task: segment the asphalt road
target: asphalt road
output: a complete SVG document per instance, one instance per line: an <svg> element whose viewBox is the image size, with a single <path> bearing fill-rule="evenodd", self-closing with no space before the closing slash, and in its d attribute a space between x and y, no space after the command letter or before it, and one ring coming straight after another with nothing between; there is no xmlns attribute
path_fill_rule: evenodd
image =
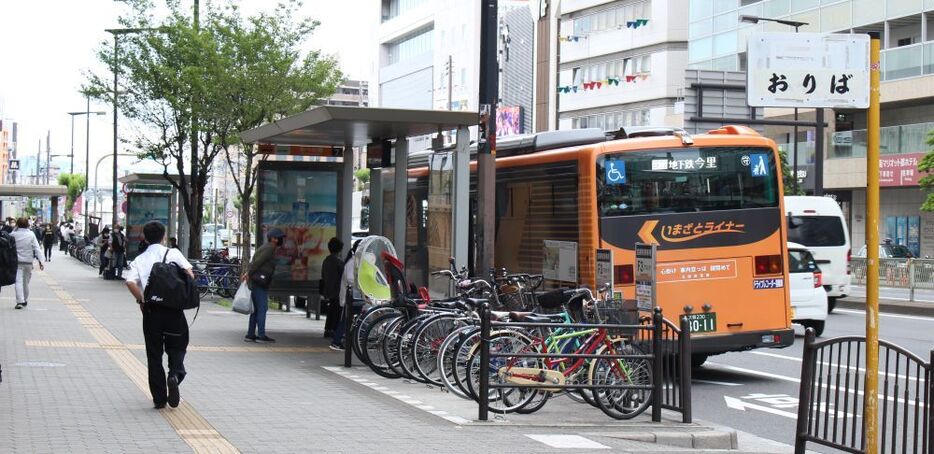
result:
<svg viewBox="0 0 934 454"><path fill-rule="evenodd" d="M795 344L785 349L768 349L712 356L703 367L694 370L693 409L695 417L786 444L793 444L794 440L803 340L803 330L797 324ZM892 342L909 350L923 358L928 358L934 342L930 334L934 327L934 318L882 313L880 319L880 338ZM862 311L838 309L829 318L822 338L850 335L863 335L865 331L865 316ZM808 449L820 452L836 452L809 443Z"/></svg>

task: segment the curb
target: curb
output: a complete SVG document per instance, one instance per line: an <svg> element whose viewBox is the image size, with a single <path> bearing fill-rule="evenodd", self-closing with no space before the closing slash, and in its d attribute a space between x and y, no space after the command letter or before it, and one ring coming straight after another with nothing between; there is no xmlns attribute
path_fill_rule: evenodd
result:
<svg viewBox="0 0 934 454"><path fill-rule="evenodd" d="M880 311L883 312L896 314L926 316L934 317L934 304L880 299L879 302ZM865 298L857 297L847 297L837 300L836 307L840 308L865 310L866 304Z"/></svg>
<svg viewBox="0 0 934 454"><path fill-rule="evenodd" d="M664 431L620 433L593 433L588 435L599 436L648 443L654 443L673 447L699 449L718 450L733 450L738 449L737 432L710 429L698 431Z"/></svg>

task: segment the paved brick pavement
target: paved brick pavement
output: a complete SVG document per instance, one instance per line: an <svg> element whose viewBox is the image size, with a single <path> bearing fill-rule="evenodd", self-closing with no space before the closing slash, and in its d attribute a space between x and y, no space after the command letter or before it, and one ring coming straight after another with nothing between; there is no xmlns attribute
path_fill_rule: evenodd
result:
<svg viewBox="0 0 934 454"><path fill-rule="evenodd" d="M191 330L191 347L185 364L189 374L182 386L183 405L177 409L153 410L145 383L145 358L139 311L121 282L99 280L94 270L57 252L44 272L34 274L31 302L26 310L13 310L12 286L0 289L0 363L3 367L3 381L0 385L0 451L9 452L373 452L545 452L562 451L527 435L576 435L618 452L672 452L679 448L618 438L620 428L456 424L325 368L339 365L343 356L327 350L322 334L324 321L307 320L300 312L285 313L270 309L267 333L279 341L276 345L243 344L247 319L213 303L205 303Z"/></svg>

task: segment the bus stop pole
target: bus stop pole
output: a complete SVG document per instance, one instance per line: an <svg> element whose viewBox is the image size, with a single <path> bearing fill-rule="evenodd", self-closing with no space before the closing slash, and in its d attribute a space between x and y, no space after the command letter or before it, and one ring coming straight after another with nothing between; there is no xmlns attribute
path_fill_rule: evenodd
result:
<svg viewBox="0 0 934 454"><path fill-rule="evenodd" d="M879 307L878 303L879 289L879 190L880 100L880 35L874 31L870 36L870 102L867 114L867 161L866 218L867 270L866 305L866 367L863 414L865 431L865 445L867 454L874 454L878 452L877 434L878 412L878 339Z"/></svg>

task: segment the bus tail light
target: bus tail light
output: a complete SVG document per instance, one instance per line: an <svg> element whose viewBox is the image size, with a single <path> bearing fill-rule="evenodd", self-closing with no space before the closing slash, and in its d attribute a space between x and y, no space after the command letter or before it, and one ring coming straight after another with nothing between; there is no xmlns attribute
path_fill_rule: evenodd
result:
<svg viewBox="0 0 934 454"><path fill-rule="evenodd" d="M822 286L822 273L820 272L815 272L813 273L814 283L814 288L818 288Z"/></svg>
<svg viewBox="0 0 934 454"><path fill-rule="evenodd" d="M630 264L625 265L618 265L614 266L614 279L616 283L623 284L634 284L634 266Z"/></svg>
<svg viewBox="0 0 934 454"><path fill-rule="evenodd" d="M755 275L779 274L782 273L782 261L780 255L770 255L766 256L755 256Z"/></svg>

